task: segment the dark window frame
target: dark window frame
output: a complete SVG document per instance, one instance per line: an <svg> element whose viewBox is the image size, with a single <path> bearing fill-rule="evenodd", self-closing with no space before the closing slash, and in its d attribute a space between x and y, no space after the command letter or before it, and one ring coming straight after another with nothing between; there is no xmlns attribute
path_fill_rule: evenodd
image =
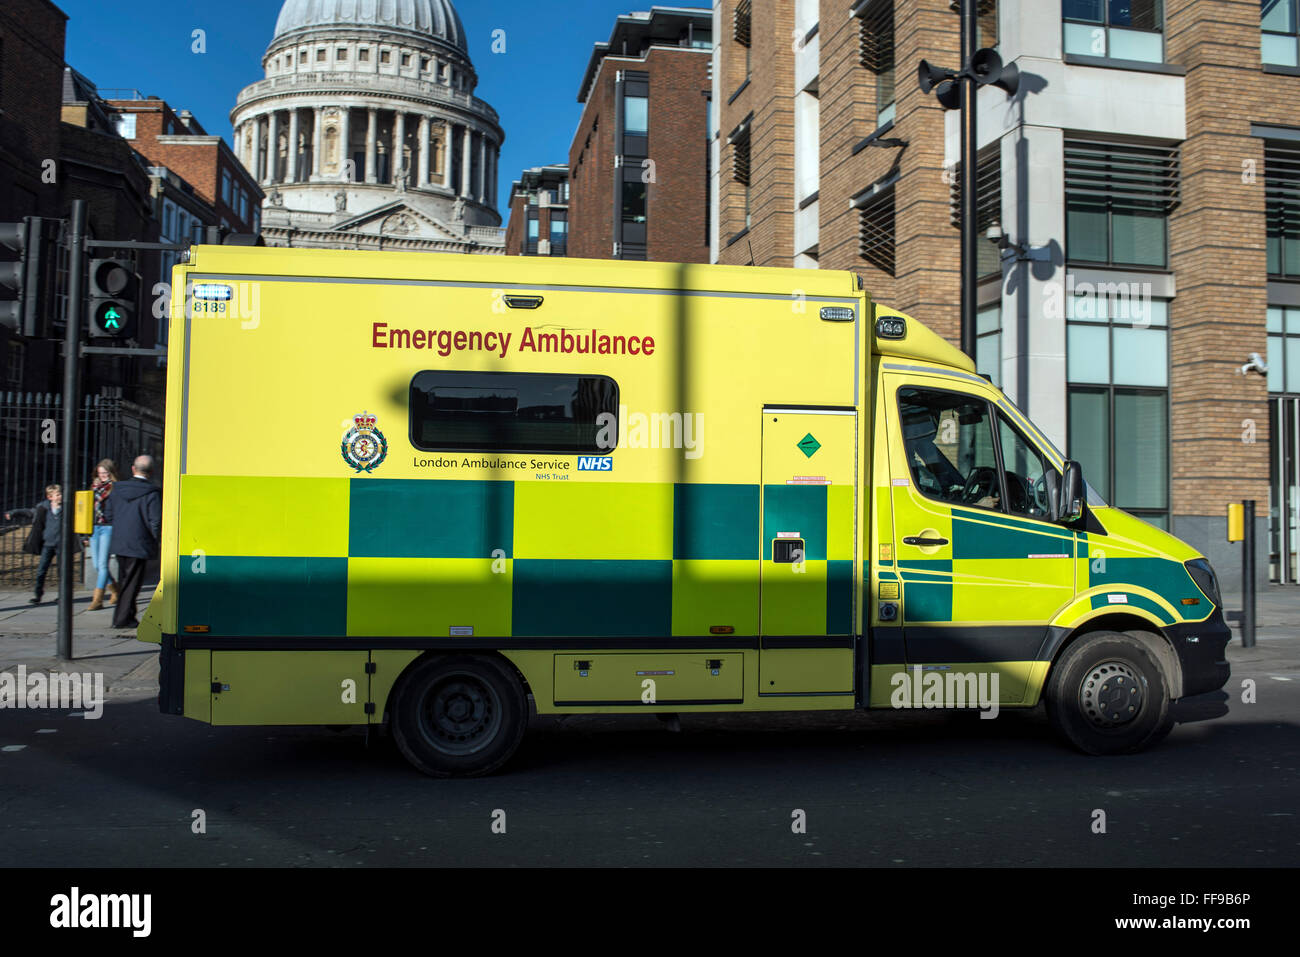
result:
<svg viewBox="0 0 1300 957"><path fill-rule="evenodd" d="M922 497L950 508L966 508L981 512L993 512L1010 515L1006 507L1008 499L999 438L991 423L997 422L998 408L988 397L977 393L910 382L903 382L894 391L894 413L904 451L904 463L908 470L912 486ZM901 392L908 389L936 394L956 396L963 400L984 404L989 416L985 424L989 428L998 482L999 499L997 507L981 506L972 503L956 502L938 497L923 489L917 480L909 454L901 416Z"/></svg>
<svg viewBox="0 0 1300 957"><path fill-rule="evenodd" d="M1065 215L1067 263L1145 270L1165 271L1169 270L1169 216L1180 204L1181 184L1181 146L1112 139L1095 139L1067 134L1064 141L1064 171L1063 208ZM1163 205L1162 232L1163 263L1157 265L1115 259L1115 207L1126 202L1129 210L1142 208L1142 203L1148 203L1151 210ZM1082 259L1076 253L1077 243L1070 243L1070 210L1086 203L1105 208L1106 226L1105 235L1106 259ZM1126 182L1124 173L1136 168L1141 172ZM1135 182L1151 187L1145 191L1134 187ZM1105 150L1103 159L1097 159L1097 150ZM1161 162L1164 172L1154 174ZM1165 152L1163 158L1156 156L1157 151ZM1105 186L1099 188L1098 175ZM1091 148L1093 156L1086 155Z"/></svg>
<svg viewBox="0 0 1300 957"><path fill-rule="evenodd" d="M1077 393L1106 394L1107 457L1108 469L1105 494L1098 493L1108 504L1143 520L1148 516L1161 517L1166 523L1166 528L1172 532L1172 475L1173 471L1170 388L1084 383L1067 383L1066 392L1067 434L1071 447L1075 431L1071 397ZM1164 398L1165 457L1164 508L1130 507L1120 504L1117 500L1115 481L1116 476L1115 399L1117 393L1138 396L1160 396ZM1067 454L1070 459L1076 459L1072 446Z"/></svg>
<svg viewBox="0 0 1300 957"><path fill-rule="evenodd" d="M426 453L458 453L487 455L508 454L591 455L611 455L616 451L619 439L618 430L618 414L621 392L618 382L613 377L603 374L499 371L480 371L437 369L422 369L413 376L407 390L408 438L413 448ZM592 447L588 449L557 448L552 445L500 448L467 447L453 442L433 448L417 440L417 425L419 421L415 407L416 383L420 376L455 376L499 378L503 381L525 377L531 378L570 379L576 382L583 379L602 380L613 387L604 407L598 411L592 424L594 430ZM613 440L608 448L597 446L594 440L600 433L599 416L606 413L613 415Z"/></svg>

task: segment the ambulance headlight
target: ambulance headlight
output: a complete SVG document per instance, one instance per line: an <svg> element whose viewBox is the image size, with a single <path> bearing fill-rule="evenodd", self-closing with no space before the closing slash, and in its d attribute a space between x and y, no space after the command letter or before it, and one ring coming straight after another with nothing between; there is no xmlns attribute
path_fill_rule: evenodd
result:
<svg viewBox="0 0 1300 957"><path fill-rule="evenodd" d="M1213 603L1217 607L1223 607L1216 575L1208 560L1201 558L1185 562L1188 572L1197 586Z"/></svg>

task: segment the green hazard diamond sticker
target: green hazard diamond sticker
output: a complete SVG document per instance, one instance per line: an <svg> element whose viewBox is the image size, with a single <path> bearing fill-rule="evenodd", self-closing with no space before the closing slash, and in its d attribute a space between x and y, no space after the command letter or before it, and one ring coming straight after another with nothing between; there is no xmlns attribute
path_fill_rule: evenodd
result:
<svg viewBox="0 0 1300 957"><path fill-rule="evenodd" d="M821 447L821 445L810 432L797 443L798 448L804 453L806 457L811 458Z"/></svg>

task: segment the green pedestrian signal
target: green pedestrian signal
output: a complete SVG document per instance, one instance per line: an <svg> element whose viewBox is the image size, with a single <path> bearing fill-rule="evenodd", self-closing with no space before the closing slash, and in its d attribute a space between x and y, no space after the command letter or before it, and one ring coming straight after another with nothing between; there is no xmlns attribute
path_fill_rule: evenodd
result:
<svg viewBox="0 0 1300 957"><path fill-rule="evenodd" d="M132 263L124 259L107 258L91 261L89 273L89 334L91 338L105 338L126 339L134 336L139 282Z"/></svg>

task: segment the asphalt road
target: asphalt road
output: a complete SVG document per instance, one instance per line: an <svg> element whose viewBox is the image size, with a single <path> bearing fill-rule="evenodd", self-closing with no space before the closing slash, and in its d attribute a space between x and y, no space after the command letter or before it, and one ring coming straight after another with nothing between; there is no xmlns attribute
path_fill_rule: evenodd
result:
<svg viewBox="0 0 1300 957"><path fill-rule="evenodd" d="M1163 866L1295 866L1300 863L1300 733L1300 662L1295 639L1262 642L1253 652L1230 647L1234 673L1228 692L1182 703L1181 723L1157 750L1121 758L1085 758L1059 745L1041 712L1003 712L996 720L936 712L682 717L682 731L672 732L651 716L535 718L515 760L496 776L473 780L431 780L410 769L389 741L378 738L367 748L364 732L303 728L215 728L156 712L152 648L141 648L139 667L115 683L100 721L53 711L0 710L0 866L178 866L574 865ZM1243 678L1256 680L1258 703L1240 702ZM806 812L807 833L792 832L792 812ZM193 811L203 810L207 833L193 833ZM1092 833L1097 809L1105 813L1106 833ZM493 833L496 810L504 811L505 833Z"/></svg>

